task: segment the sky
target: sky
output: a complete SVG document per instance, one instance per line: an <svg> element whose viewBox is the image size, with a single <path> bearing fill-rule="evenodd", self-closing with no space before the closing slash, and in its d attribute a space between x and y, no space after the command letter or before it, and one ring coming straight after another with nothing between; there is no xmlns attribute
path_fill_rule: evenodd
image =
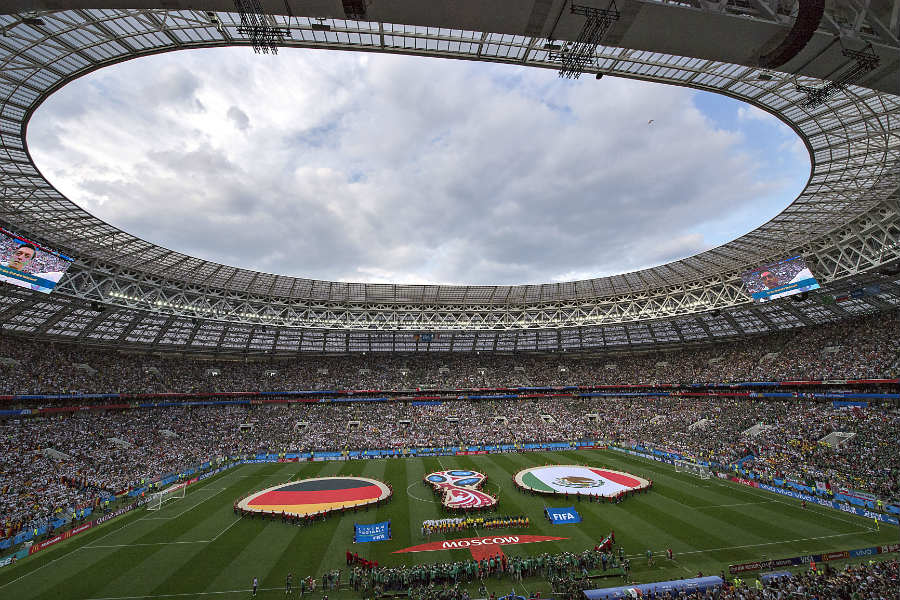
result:
<svg viewBox="0 0 900 600"><path fill-rule="evenodd" d="M763 111L721 96L678 87L615 78L563 80L550 70L442 59L303 49L280 49L278 56L260 56L243 47L173 52L134 60L97 71L65 86L42 104L28 126L28 145L37 166L56 188L86 210L119 228L160 245L209 260L272 273L329 280L381 283L513 284L553 282L610 275L658 265L726 243L773 218L797 196L809 177L809 158L803 143L787 126Z"/></svg>

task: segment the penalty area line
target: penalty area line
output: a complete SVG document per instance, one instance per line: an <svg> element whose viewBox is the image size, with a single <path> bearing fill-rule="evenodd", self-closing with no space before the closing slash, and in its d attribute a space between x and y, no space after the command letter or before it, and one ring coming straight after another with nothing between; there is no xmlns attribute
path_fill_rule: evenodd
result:
<svg viewBox="0 0 900 600"><path fill-rule="evenodd" d="M98 545L84 546L85 549L121 548L130 547L144 547L157 546L181 544L187 544L208 543L213 540L196 540L194 541L177 541L148 543L135 543L111 545Z"/></svg>
<svg viewBox="0 0 900 600"><path fill-rule="evenodd" d="M216 541L222 535L243 519L238 518L211 539L207 540L172 541L167 542L145 543L135 543L111 545L91 545L83 547L86 549L116 548L152 546L177 545L184 544L208 544Z"/></svg>
<svg viewBox="0 0 900 600"><path fill-rule="evenodd" d="M153 520L171 520L176 519L180 517L186 513L196 508L212 499L228 488L221 488L216 493L209 496L181 511L175 515L168 517L154 517Z"/></svg>
<svg viewBox="0 0 900 600"><path fill-rule="evenodd" d="M86 549L88 545L82 545L70 549L60 556L6 583L0 585L0 590L27 577L60 560L69 557L79 551ZM129 522L125 522L121 527L112 528L93 542L96 542L106 538L115 533L123 530L130 526L143 520L145 516L141 516ZM110 527L118 522L111 521Z"/></svg>
<svg viewBox="0 0 900 600"><path fill-rule="evenodd" d="M731 550L738 549L753 548L772 545L776 545L818 540L857 535L863 535L870 532L867 530L860 530L855 532L835 534L831 535L775 541L771 542L707 549L677 552L674 554L681 555L689 555ZM639 554L628 555L628 558L637 558L644 555ZM660 553L664 554L666 550L659 550L654 553Z"/></svg>
<svg viewBox="0 0 900 600"><path fill-rule="evenodd" d="M252 588L217 591L195 592L160 594L137 595L131 596L105 597L91 598L87 600L134 600L158 598L166 598L187 597L211 595L242 594L252 593ZM284 587L277 587L263 588L261 587L256 590L260 592L284 590Z"/></svg>
<svg viewBox="0 0 900 600"><path fill-rule="evenodd" d="M749 506L760 505L770 503L775 503L780 501L774 499L770 499L768 500L764 500L757 502L750 502L729 504L698 506L693 508L698 510L716 508L736 507L745 506Z"/></svg>
<svg viewBox="0 0 900 600"><path fill-rule="evenodd" d="M809 503L806 509L818 515L832 520L861 526L866 528L870 532L877 530L867 524L868 518L853 514L845 513L842 511L838 511L830 507L820 505L816 503ZM777 503L795 509L801 509L797 502L790 502L786 500L787 496L783 497L773 492L757 488L741 489L745 487L729 480L717 480L718 485L727 489L737 489L743 492L753 494L751 490L755 490L765 492L770 495L776 495L780 497L771 498L768 502Z"/></svg>
<svg viewBox="0 0 900 600"><path fill-rule="evenodd" d="M110 529L92 542L69 549L68 551L44 564L39 566L8 582L0 584L0 590L27 577L62 559L69 557L79 551L91 548L105 547L92 545L110 536L146 519L147 512L131 521L127 521L119 527L112 527L120 522L116 519L109 522ZM222 488L218 493L197 504L198 506L227 488ZM224 479L233 474L227 473L221 478ZM194 491L194 493L206 488L205 484L203 487ZM129 546L133 544L127 544L123 546Z"/></svg>
<svg viewBox="0 0 900 600"><path fill-rule="evenodd" d="M210 543L214 542L222 535L230 529L236 524L242 520L240 517L233 522L213 538L209 541Z"/></svg>
<svg viewBox="0 0 900 600"><path fill-rule="evenodd" d="M30 571L15 579L4 584L0 585L0 589L1 589L19 581L32 574L46 567L51 565L60 560L69 556L75 552L84 549L84 546L79 546L60 556Z"/></svg>

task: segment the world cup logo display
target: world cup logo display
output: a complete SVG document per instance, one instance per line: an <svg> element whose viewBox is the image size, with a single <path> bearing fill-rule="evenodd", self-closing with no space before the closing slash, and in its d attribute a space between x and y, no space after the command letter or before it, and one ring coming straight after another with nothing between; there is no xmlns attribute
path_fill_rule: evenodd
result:
<svg viewBox="0 0 900 600"><path fill-rule="evenodd" d="M443 491L442 504L448 508L455 509L478 509L492 507L498 502L495 498L479 490L482 485L487 478L484 474L468 470L449 470L431 473L425 477L425 481L432 485L436 490Z"/></svg>

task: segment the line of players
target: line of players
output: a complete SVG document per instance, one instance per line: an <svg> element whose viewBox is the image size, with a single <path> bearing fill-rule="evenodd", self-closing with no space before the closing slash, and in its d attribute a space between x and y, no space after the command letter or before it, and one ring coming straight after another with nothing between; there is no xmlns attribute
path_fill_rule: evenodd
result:
<svg viewBox="0 0 900 600"><path fill-rule="evenodd" d="M315 593L320 583L323 594L323 600L327 600L327 591L340 589L341 585L340 581L342 572L340 569L335 569L325 573L321 578L321 582L312 576L308 576L304 578L299 578L299 583L298 590L301 597L307 594ZM293 573L288 573L285 580L285 594L293 594ZM259 589L259 582L257 576L252 579L252 595L256 596Z"/></svg>
<svg viewBox="0 0 900 600"><path fill-rule="evenodd" d="M501 517L481 517L449 518L424 521L422 525L422 537L429 537L433 534L463 531L469 529L487 529L518 528L526 528L531 524L528 516L503 516Z"/></svg>

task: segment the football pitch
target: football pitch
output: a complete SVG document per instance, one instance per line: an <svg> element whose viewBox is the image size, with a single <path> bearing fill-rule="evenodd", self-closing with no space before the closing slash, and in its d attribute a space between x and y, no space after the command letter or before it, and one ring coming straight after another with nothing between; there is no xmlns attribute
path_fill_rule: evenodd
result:
<svg viewBox="0 0 900 600"><path fill-rule="evenodd" d="M247 598L253 577L259 577L259 598L283 598L286 574L293 573L295 595L300 577L320 577L326 570L343 569L343 589L326 591L331 600L361 598L372 595L348 589L345 554L348 549L383 566L471 560L470 550L462 549L396 554L392 552L431 541L469 537L530 535L562 537L567 539L501 547L508 557L583 551L594 546L611 531L632 561L632 581L643 582L719 574L728 564L896 543L898 528L884 524L876 531L873 521L817 506L801 507L799 501L717 479L703 480L669 466L607 450L576 451L333 462L253 464L241 466L189 487L185 498L167 502L159 512L139 509L0 570L0 599L133 600L159 598ZM367 476L393 485L391 501L376 508L332 516L305 527L287 525L278 520L240 518L233 515L232 502L248 494L292 479L338 475ZM477 530L422 538L422 521L447 517L430 488L422 484L424 474L449 469L471 469L488 475L484 490L499 496L497 515L528 515L532 525L526 529ZM521 469L548 464L585 464L623 471L654 481L652 489L614 504L524 494L514 487L513 476ZM518 582L505 578L488 580L487 589L503 596L511 592L551 597L550 585L540 576ZM354 522L372 523L391 519L393 540L353 545ZM552 525L543 516L544 507L573 506L584 518L579 524ZM621 576L596 580L595 588L621 585ZM644 556L648 548L655 554L655 565L650 569ZM675 561L664 560L664 549L673 548ZM477 584L468 585L470 595L477 597Z"/></svg>

